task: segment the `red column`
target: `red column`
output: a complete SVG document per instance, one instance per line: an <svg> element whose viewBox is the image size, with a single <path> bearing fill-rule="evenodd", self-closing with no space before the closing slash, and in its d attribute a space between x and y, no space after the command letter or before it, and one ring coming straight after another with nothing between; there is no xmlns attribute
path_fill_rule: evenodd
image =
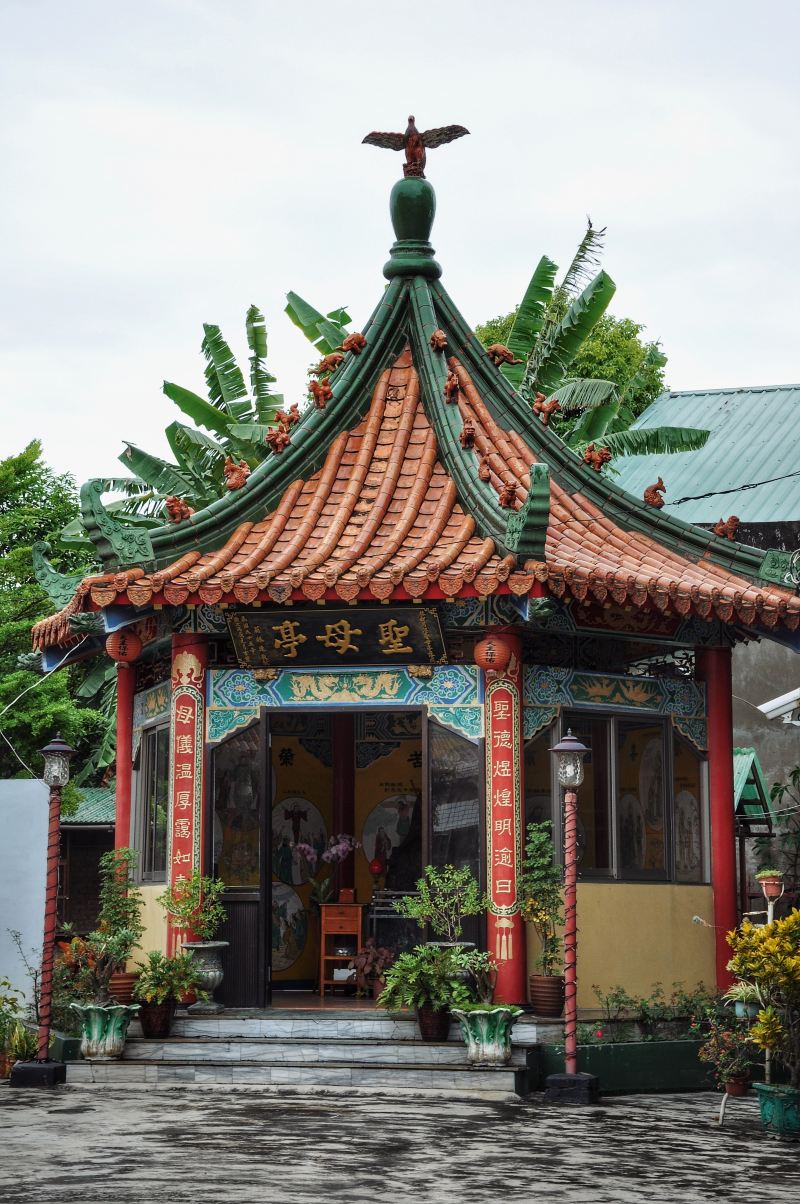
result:
<svg viewBox="0 0 800 1204"><path fill-rule="evenodd" d="M194 633L175 633L172 638L171 761L171 800L168 831L168 878L171 888L190 877L194 869L202 870L203 804L203 767L205 700L205 675L208 653L206 635ZM186 934L171 930L168 944L171 952Z"/></svg>
<svg viewBox="0 0 800 1204"><path fill-rule="evenodd" d="M564 971L565 993L565 1069L568 1074L578 1074L577 1045L577 855L578 851L577 796L575 790L566 790L564 797L564 836L565 858L564 887Z"/></svg>
<svg viewBox="0 0 800 1204"><path fill-rule="evenodd" d="M57 923L57 905L59 869L61 789L54 786L50 787L45 910L40 986L40 996L37 1061L48 1061L52 1007L54 951Z"/></svg>
<svg viewBox="0 0 800 1204"><path fill-rule="evenodd" d="M511 648L511 658L505 671L486 671L485 713L486 745L487 875L489 906L487 921L488 950L498 963L495 1001L518 1004L526 1002L526 957L525 930L519 910L518 878L523 852L522 803L523 799L522 716L522 644L517 635L503 635L502 639Z"/></svg>
<svg viewBox="0 0 800 1204"><path fill-rule="evenodd" d="M130 846L131 842L131 796L133 745L133 712L136 676L136 664L119 662L117 666L116 756L115 833L115 844L117 848Z"/></svg>
<svg viewBox="0 0 800 1204"><path fill-rule="evenodd" d="M354 715L334 715L332 719L333 769L333 827L335 836L341 833L354 834L355 817L354 804L355 782L355 770ZM339 866L339 887L353 888L355 880L355 856L349 856Z"/></svg>
<svg viewBox="0 0 800 1204"><path fill-rule="evenodd" d="M725 935L737 924L735 819L734 814L732 708L731 649L726 647L696 649L697 677L706 682L711 845L711 868L714 897L714 913L717 986L721 991L734 980L726 967L731 954Z"/></svg>

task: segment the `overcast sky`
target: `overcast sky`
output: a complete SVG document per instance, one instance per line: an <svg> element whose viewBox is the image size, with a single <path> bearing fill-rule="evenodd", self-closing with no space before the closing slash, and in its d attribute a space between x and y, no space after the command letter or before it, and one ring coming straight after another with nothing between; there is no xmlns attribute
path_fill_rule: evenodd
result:
<svg viewBox="0 0 800 1204"><path fill-rule="evenodd" d="M798 259L800 89L797 60L800 20L797 1L571 0L320 3L315 0L0 0L0 195L2 456L40 436L49 463L79 479L118 473L122 439L163 453L163 428L179 414L160 392L164 377L202 392L201 322L216 322L244 358L244 312L255 301L267 314L271 368L289 401L301 399L312 349L281 311L292 288L324 310L345 303L359 329L379 298L391 232L386 201L402 157L359 143L370 129L402 130L411 111L422 129L458 121L472 134L429 155L427 174L437 189L438 213L432 237L449 291L471 324L513 307L542 252L566 265L583 230L586 213L609 230L603 264L619 286L611 311L641 321L669 355L667 378L673 388L774 384L800 381Z"/></svg>

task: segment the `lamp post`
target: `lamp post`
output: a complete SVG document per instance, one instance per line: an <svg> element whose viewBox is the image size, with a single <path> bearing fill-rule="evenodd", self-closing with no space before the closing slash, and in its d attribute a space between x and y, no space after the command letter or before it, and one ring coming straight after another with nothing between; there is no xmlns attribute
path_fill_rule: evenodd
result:
<svg viewBox="0 0 800 1204"><path fill-rule="evenodd" d="M45 762L43 780L50 790L44 925L38 1015L38 1046L36 1059L29 1062L19 1062L11 1069L10 1084L14 1087L52 1086L66 1079L66 1065L49 1059L49 1049L52 1007L54 950L57 922L58 874L59 869L61 793L69 780L69 762L75 751L58 734L41 752Z"/></svg>
<svg viewBox="0 0 800 1204"><path fill-rule="evenodd" d="M565 861L564 884L564 969L565 991L565 1073L547 1076L545 1099L549 1102L564 1104L580 1104L593 1103L598 1097L599 1085L596 1076L578 1073L577 1050L577 871L578 853L577 790L584 778L583 759L590 750L568 730L566 736L549 751L555 756L559 785L564 788L564 839Z"/></svg>
<svg viewBox="0 0 800 1204"><path fill-rule="evenodd" d="M774 920L774 911L776 902L783 896L785 889L785 884L782 879L775 875L771 877L758 879L764 897L767 905L767 922L770 926ZM765 1054L765 1082L770 1084L772 1080L771 1073L771 1049L766 1049Z"/></svg>

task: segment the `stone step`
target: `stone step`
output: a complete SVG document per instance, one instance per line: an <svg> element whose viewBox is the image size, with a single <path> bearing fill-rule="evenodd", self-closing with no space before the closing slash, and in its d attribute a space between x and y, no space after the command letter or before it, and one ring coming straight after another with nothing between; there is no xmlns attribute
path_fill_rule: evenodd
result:
<svg viewBox="0 0 800 1204"><path fill-rule="evenodd" d="M67 1064L67 1085L74 1085L167 1087L192 1085L215 1086L247 1085L282 1088L335 1088L380 1090L389 1093L445 1092L468 1098L505 1098L527 1092L527 1073L521 1068L478 1068L431 1064L416 1065L340 1063L321 1065L259 1062L194 1062L188 1063L125 1059L118 1061L86 1060Z"/></svg>
<svg viewBox="0 0 800 1204"><path fill-rule="evenodd" d="M220 1037L227 1039L250 1038L332 1040L345 1039L419 1041L419 1029L414 1015L379 1011L314 1013L309 1011L278 1009L270 1012L250 1013L222 1012L214 1016L202 1016L179 1012L173 1023L172 1036L189 1038ZM520 1046L559 1042L563 1035L563 1021L544 1020L525 1015L518 1018L513 1031L513 1045ZM462 1040L458 1023L451 1024L448 1040L460 1044ZM140 1035L139 1025L134 1021L130 1029L131 1036Z"/></svg>
<svg viewBox="0 0 800 1204"><path fill-rule="evenodd" d="M123 1055L124 1060L187 1064L204 1063L257 1063L307 1065L342 1063L364 1065L408 1066L425 1065L468 1067L465 1043L461 1040L442 1043L376 1038L369 1040L346 1038L308 1040L300 1038L264 1038L172 1037L161 1040L128 1038ZM522 1067L526 1064L525 1049L517 1048L512 1051L512 1065Z"/></svg>

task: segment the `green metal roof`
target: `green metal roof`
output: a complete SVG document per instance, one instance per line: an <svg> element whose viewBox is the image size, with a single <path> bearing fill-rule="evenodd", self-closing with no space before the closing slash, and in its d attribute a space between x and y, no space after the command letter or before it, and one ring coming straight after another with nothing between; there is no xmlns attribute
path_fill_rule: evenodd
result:
<svg viewBox="0 0 800 1204"><path fill-rule="evenodd" d="M800 425L800 385L665 392L636 420L634 430L670 425L708 429L712 432L705 446L697 451L658 456L633 456L621 458L614 464L619 471L616 482L637 498L661 475L667 486L664 512L691 523L712 524L735 513L743 523L780 523L800 520L800 476L794 475L778 481L773 479L798 472L798 429ZM678 498L731 489L735 491L676 504ZM771 481L752 489L741 489L742 484Z"/></svg>
<svg viewBox="0 0 800 1204"><path fill-rule="evenodd" d="M76 812L62 819L62 826L89 825L113 825L115 821L115 782L108 785L97 787L79 787L82 799Z"/></svg>
<svg viewBox="0 0 800 1204"><path fill-rule="evenodd" d="M734 801L736 818L744 828L750 829L756 825L762 825L771 831L772 811L769 792L756 750L752 747L734 748Z"/></svg>

